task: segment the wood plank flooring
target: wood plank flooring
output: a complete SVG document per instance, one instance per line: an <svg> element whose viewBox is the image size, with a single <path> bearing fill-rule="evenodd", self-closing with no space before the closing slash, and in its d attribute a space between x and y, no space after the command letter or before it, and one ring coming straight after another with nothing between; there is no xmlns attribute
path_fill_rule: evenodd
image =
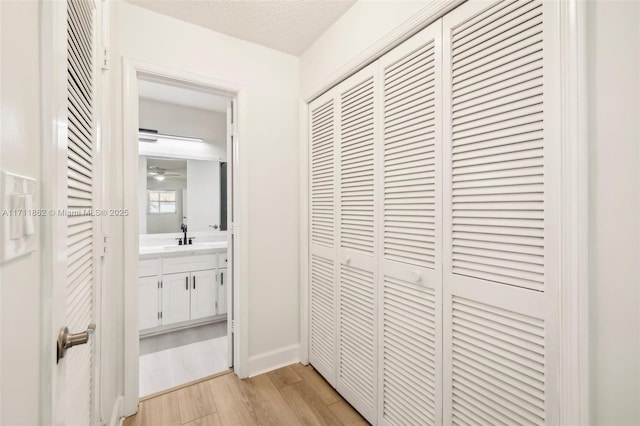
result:
<svg viewBox="0 0 640 426"><path fill-rule="evenodd" d="M138 414L125 419L124 426L189 426L272 425L276 426L303 425L369 425L311 366L295 364L271 372L248 379L240 380L232 373L223 375L167 393L141 401Z"/></svg>

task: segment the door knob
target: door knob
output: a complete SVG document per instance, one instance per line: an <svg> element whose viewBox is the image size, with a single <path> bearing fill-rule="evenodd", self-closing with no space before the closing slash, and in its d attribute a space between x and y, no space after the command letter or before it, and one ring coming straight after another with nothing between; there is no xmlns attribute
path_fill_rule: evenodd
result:
<svg viewBox="0 0 640 426"><path fill-rule="evenodd" d="M86 331L79 333L70 333L68 327L64 327L60 330L57 341L57 364L65 356L67 349L77 345L86 344L89 340L90 336L94 334L96 326L95 324L89 324Z"/></svg>

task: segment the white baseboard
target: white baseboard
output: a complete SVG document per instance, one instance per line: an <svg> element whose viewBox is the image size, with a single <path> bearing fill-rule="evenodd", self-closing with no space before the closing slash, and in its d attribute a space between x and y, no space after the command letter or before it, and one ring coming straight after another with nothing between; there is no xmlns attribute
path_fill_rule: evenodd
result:
<svg viewBox="0 0 640 426"><path fill-rule="evenodd" d="M114 405L112 409L111 417L109 422L109 426L120 426L123 424L124 418L121 413L122 413L123 403L123 396L118 396L114 402Z"/></svg>
<svg viewBox="0 0 640 426"><path fill-rule="evenodd" d="M249 377L251 377L271 371L300 361L300 344L295 344L293 345L276 350L260 354L249 358Z"/></svg>

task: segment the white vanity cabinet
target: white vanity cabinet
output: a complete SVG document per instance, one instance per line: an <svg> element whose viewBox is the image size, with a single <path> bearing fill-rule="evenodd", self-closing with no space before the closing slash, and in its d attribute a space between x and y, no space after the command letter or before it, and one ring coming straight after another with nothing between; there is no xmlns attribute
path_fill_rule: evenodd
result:
<svg viewBox="0 0 640 426"><path fill-rule="evenodd" d="M186 252L182 254L174 254L159 253L157 257L141 259L139 263L139 329L144 332L155 332L174 328L200 324L204 321L214 320L217 315L226 314L226 293L227 285L226 268L218 268L226 265L226 251L205 254L194 252Z"/></svg>
<svg viewBox="0 0 640 426"><path fill-rule="evenodd" d="M153 276L139 278L139 329L141 330L156 327L160 324L159 311L159 300L160 296L159 291L159 279L157 275Z"/></svg>
<svg viewBox="0 0 640 426"><path fill-rule="evenodd" d="M160 285L160 267L158 258L140 260L138 269L139 273L139 329L142 330L156 327L160 325L160 295L159 291Z"/></svg>
<svg viewBox="0 0 640 426"><path fill-rule="evenodd" d="M205 270L191 273L192 280L191 293L191 319L198 319L222 313L216 312L216 308L218 296L216 282L216 270Z"/></svg>
<svg viewBox="0 0 640 426"><path fill-rule="evenodd" d="M161 314L161 324L166 325L189 320L190 316L191 293L190 292L190 273L176 273L172 274L162 275L161 288L162 307Z"/></svg>

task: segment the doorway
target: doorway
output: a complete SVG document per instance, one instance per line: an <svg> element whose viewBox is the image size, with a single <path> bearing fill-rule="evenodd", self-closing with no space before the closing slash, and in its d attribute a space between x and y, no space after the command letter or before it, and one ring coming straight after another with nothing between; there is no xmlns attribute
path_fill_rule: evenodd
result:
<svg viewBox="0 0 640 426"><path fill-rule="evenodd" d="M232 99L214 93L142 77L138 82L138 160L139 282L139 397L145 397L225 371L233 365L228 302L230 294L227 219L228 192L226 171L227 155L227 113Z"/></svg>
<svg viewBox="0 0 640 426"><path fill-rule="evenodd" d="M129 136L124 155L130 191L127 202L131 215L125 232L125 267L127 279L125 286L125 317L136 317L137 321L125 324L125 416L136 412L139 398L164 392L227 370L238 364L238 335L234 329L238 289L235 285L237 250L234 216L236 211L236 124L238 91L225 89L200 77L196 78L185 73L170 75L156 67L144 73L132 66L136 73L127 74L129 92L125 98L125 133Z"/></svg>

